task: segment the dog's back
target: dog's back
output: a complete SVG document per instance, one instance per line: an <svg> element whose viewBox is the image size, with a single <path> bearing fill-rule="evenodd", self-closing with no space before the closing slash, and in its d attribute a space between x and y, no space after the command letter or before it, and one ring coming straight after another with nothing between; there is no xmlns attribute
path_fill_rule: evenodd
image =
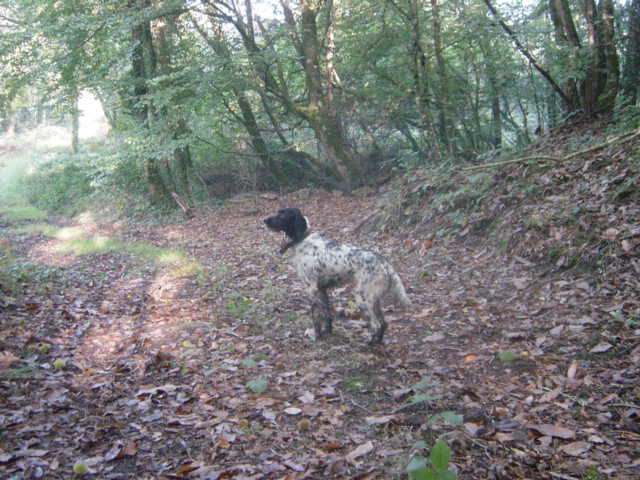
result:
<svg viewBox="0 0 640 480"><path fill-rule="evenodd" d="M306 282L316 281L318 286L322 288L332 288L349 283L354 283L376 292L376 296L389 296L398 306L406 308L412 304L407 295L402 281L387 258L375 252L348 244L343 244L324 237L317 233L313 233L294 249L293 263L300 278Z"/></svg>

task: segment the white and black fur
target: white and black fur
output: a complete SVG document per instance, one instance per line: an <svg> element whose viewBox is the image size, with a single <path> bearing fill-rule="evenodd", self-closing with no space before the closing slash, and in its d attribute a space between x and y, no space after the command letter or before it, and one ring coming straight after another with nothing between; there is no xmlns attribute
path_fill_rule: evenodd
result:
<svg viewBox="0 0 640 480"><path fill-rule="evenodd" d="M383 256L372 251L337 242L323 237L319 234L310 232L307 220L297 208L285 208L278 211L277 215L263 219L266 226L273 231L285 233L289 240L281 249L281 253L292 249L291 261L311 300L311 313L317 340L332 331L333 312L328 293L329 289L348 283L353 283L356 303L368 322L372 332L371 344L381 344L387 326L382 309L381 301L388 295L392 296L400 306L407 307L411 304L401 280L388 260Z"/></svg>

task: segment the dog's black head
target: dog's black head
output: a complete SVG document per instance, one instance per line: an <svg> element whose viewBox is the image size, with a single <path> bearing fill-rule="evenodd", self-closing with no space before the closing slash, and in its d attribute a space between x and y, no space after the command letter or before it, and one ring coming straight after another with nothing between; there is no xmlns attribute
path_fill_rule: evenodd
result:
<svg viewBox="0 0 640 480"><path fill-rule="evenodd" d="M264 222L269 229L277 232L282 231L295 243L302 241L306 236L308 228L308 224L306 219L302 214L300 210L296 208L285 208L278 211L277 215L266 218Z"/></svg>

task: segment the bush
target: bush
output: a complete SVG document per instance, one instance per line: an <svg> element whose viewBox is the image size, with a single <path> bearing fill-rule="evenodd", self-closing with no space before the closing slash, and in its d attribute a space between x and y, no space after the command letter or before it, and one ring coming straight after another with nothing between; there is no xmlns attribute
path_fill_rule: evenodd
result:
<svg viewBox="0 0 640 480"><path fill-rule="evenodd" d="M73 213L79 210L86 203L93 192L92 182L94 175L93 156L85 154L72 155L68 154L60 154L29 170L21 182L22 189L30 203L51 213Z"/></svg>

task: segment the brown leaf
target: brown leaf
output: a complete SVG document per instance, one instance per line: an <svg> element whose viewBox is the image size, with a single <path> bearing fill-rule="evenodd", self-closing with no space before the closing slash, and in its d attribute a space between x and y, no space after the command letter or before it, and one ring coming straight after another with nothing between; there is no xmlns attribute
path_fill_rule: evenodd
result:
<svg viewBox="0 0 640 480"><path fill-rule="evenodd" d="M571 456L578 456L588 451L591 447L591 443L584 441L576 441L560 447L560 450L567 454Z"/></svg>
<svg viewBox="0 0 640 480"><path fill-rule="evenodd" d="M19 360L19 358L14 355L10 352L6 351L2 352L0 352L0 368L6 368L10 366L13 362Z"/></svg>
<svg viewBox="0 0 640 480"><path fill-rule="evenodd" d="M466 363L470 363L476 361L478 358L479 360L479 355L477 354L472 353L465 356L463 362Z"/></svg>
<svg viewBox="0 0 640 480"><path fill-rule="evenodd" d="M200 468L201 465L196 463L191 462L187 462L176 469L173 473L177 478L185 478L192 472Z"/></svg>
<svg viewBox="0 0 640 480"><path fill-rule="evenodd" d="M567 428L558 425L550 424L531 424L526 427L533 430L534 430L545 436L560 438L566 440L575 438L575 432Z"/></svg>
<svg viewBox="0 0 640 480"><path fill-rule="evenodd" d="M351 462L358 458L367 454L371 452L374 448L373 441L369 441L363 444L362 444L352 451L345 456L345 459Z"/></svg>
<svg viewBox="0 0 640 480"><path fill-rule="evenodd" d="M386 415L384 416L369 416L365 418L367 425L380 425L385 424L391 422L396 419L394 415Z"/></svg>
<svg viewBox="0 0 640 480"><path fill-rule="evenodd" d="M343 444L336 442L326 442L318 444L317 443L317 447L322 450L328 452L333 452L339 450L343 448Z"/></svg>

